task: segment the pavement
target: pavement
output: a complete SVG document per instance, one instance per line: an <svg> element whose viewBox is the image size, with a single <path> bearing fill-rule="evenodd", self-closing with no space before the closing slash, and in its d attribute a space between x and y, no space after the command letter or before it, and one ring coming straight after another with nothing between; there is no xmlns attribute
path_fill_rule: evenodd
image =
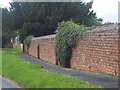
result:
<svg viewBox="0 0 120 90"><path fill-rule="evenodd" d="M15 88L20 88L16 83L8 79L4 78L0 78L0 89L4 89Z"/></svg>
<svg viewBox="0 0 120 90"><path fill-rule="evenodd" d="M83 71L70 69L63 68L52 64L46 62L39 59L33 57L26 54L19 54L18 56L25 61L26 61L32 64L38 64L42 66L44 70L46 70L50 72L53 72L59 74L63 74L71 76L75 78L77 78L84 81L97 85L98 85L104 88L118 88L119 84L118 86L118 77L109 75L107 74L102 74L90 72Z"/></svg>

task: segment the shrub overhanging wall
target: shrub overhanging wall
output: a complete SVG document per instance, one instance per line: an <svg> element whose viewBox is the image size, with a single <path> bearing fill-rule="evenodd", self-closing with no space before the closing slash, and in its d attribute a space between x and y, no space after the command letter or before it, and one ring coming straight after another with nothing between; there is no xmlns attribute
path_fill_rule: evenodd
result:
<svg viewBox="0 0 120 90"><path fill-rule="evenodd" d="M59 23L58 27L56 32L57 32L55 39L55 47L57 60L57 64L61 65L63 67L68 67L69 69L70 65L70 62L72 50L73 47L75 46L77 38L80 34L81 36L84 30L85 29L83 25L81 25L81 26L77 24L72 21L68 21L66 22L62 21L64 22Z"/></svg>

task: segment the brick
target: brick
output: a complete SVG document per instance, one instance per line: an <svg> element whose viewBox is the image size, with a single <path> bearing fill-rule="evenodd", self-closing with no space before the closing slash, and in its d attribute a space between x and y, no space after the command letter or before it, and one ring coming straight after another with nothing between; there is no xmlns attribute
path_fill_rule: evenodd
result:
<svg viewBox="0 0 120 90"><path fill-rule="evenodd" d="M76 45L72 50L71 63L70 61L71 68L75 68L76 69L88 71L100 73L106 73L111 74L117 76L119 75L118 68L119 68L118 63L119 62L118 55L120 55L120 53L117 51L120 49L119 44L120 39L117 28L117 24L113 24L111 25L106 25L100 26L95 29L86 31L84 34L82 39L80 38L76 43ZM39 37L32 40L32 41L29 48L29 53L30 55L35 57L38 58L38 44L39 46L39 53L40 59L41 59L47 62L54 64L56 64L55 44L55 35L49 35L47 36Z"/></svg>

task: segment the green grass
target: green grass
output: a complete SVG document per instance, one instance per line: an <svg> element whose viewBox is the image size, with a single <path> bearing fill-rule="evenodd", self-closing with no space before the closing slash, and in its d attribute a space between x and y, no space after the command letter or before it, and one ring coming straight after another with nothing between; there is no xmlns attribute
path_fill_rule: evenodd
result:
<svg viewBox="0 0 120 90"><path fill-rule="evenodd" d="M2 70L3 68L2 72L3 76L4 76L10 79L15 81L20 85L23 87L28 88L96 88L96 90L98 90L97 86L87 83L83 81L81 81L75 78L73 78L63 75L53 73L42 70L42 68L38 65L34 65L29 63L22 60L13 53L9 52L4 52L2 53L0 53L1 54L2 54L2 61L3 65Z"/></svg>
<svg viewBox="0 0 120 90"><path fill-rule="evenodd" d="M0 54L0 76L2 76L2 54Z"/></svg>
<svg viewBox="0 0 120 90"><path fill-rule="evenodd" d="M22 52L22 49L18 48L4 48L2 49L9 52L10 51L20 53Z"/></svg>

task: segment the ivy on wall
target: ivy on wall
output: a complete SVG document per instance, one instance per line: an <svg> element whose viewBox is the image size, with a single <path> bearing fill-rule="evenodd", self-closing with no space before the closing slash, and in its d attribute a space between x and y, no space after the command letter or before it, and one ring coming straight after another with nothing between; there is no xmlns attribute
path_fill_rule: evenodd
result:
<svg viewBox="0 0 120 90"><path fill-rule="evenodd" d="M70 66L70 61L72 50L72 49L75 45L77 40L78 40L78 36L82 36L85 29L86 28L82 25L79 25L75 23L71 20L71 21L64 22L64 21L60 23L59 24L57 29L56 32L57 33L55 39L55 47L57 59L58 63L60 66L69 68Z"/></svg>

